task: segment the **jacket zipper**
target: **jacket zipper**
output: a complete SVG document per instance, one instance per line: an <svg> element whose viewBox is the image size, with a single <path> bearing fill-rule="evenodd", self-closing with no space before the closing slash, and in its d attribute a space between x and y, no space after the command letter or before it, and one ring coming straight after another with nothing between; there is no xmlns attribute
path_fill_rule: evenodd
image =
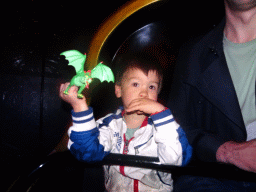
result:
<svg viewBox="0 0 256 192"><path fill-rule="evenodd" d="M153 135L144 143L134 147L135 151L135 155L139 154L139 153L138 149L150 141L150 140L153 136Z"/></svg>
<svg viewBox="0 0 256 192"><path fill-rule="evenodd" d="M125 133L123 136L124 140L124 144L123 153L124 155L128 155L127 154L129 150L128 151L129 142L134 138L133 136L130 140L126 140ZM120 166L120 173L125 176L126 176L124 172L124 166Z"/></svg>
<svg viewBox="0 0 256 192"><path fill-rule="evenodd" d="M123 137L124 137L124 145L123 154L125 155L129 152L128 150L129 142L134 138L133 136L130 140L126 140L125 133ZM134 192L138 192L138 180L134 179ZM124 172L124 166L120 166L120 173L125 176L126 176Z"/></svg>

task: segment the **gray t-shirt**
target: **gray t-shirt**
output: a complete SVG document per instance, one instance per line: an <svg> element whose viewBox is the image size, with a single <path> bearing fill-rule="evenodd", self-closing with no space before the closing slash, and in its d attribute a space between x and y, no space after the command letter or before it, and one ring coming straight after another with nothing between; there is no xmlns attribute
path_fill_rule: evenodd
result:
<svg viewBox="0 0 256 192"><path fill-rule="evenodd" d="M133 136L136 130L137 130L141 127L139 125L137 128L133 128L133 129L127 127L127 129L125 135L127 141L129 141ZM124 116L123 118L124 122L126 123Z"/></svg>
<svg viewBox="0 0 256 192"><path fill-rule="evenodd" d="M135 131L139 129L141 127L138 127L133 129L127 128L126 134L125 132L126 140L130 140L133 136Z"/></svg>
<svg viewBox="0 0 256 192"><path fill-rule="evenodd" d="M256 70L256 39L252 40L252 41L240 44L231 42L224 36L223 44L224 46L224 51L226 59L231 76L236 92L241 110L246 127L247 131L247 140L250 140L256 138L256 119L255 96L255 92Z"/></svg>

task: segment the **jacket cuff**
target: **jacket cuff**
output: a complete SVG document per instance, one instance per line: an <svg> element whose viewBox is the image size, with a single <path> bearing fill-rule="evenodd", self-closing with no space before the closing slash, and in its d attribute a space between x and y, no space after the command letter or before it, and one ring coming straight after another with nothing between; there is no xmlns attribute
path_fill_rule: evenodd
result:
<svg viewBox="0 0 256 192"><path fill-rule="evenodd" d="M96 126L96 124L93 113L93 110L90 106L89 109L87 111L77 112L72 111L72 116L73 126L69 128L69 133L70 135L72 131L79 132L91 130L95 128Z"/></svg>
<svg viewBox="0 0 256 192"><path fill-rule="evenodd" d="M72 118L73 122L74 123L78 124L85 123L93 119L93 110L90 106L89 109L85 111L79 112L74 112L74 110L71 111Z"/></svg>
<svg viewBox="0 0 256 192"><path fill-rule="evenodd" d="M172 115L170 109L167 108L162 111L157 113L156 113L152 115L151 116L151 117L154 122L156 127L160 127L159 126L167 124L173 122L174 120Z"/></svg>

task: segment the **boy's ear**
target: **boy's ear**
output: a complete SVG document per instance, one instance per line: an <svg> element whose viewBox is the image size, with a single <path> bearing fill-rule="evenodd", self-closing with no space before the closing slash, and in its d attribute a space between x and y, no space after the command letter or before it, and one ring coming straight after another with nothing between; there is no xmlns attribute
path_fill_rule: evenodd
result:
<svg viewBox="0 0 256 192"><path fill-rule="evenodd" d="M116 84L115 85L115 94L117 98L120 98L121 96L121 86Z"/></svg>

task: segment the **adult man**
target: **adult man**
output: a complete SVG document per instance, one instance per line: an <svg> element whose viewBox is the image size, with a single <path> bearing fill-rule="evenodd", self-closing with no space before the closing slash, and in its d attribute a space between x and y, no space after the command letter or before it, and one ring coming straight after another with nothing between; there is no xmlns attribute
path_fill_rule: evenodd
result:
<svg viewBox="0 0 256 192"><path fill-rule="evenodd" d="M170 100L168 106L173 112L176 119L181 125L186 132L188 138L194 149L194 155L197 160L208 162L222 162L232 164L244 170L256 172L256 118L255 99L256 59L256 0L224 0L226 16L220 25L203 37L188 46L184 46L181 50L177 65L171 90ZM256 189L256 183L250 183L240 182L222 181L211 178L204 178L188 176L184 176L177 181L176 191L206 191L238 191L242 190Z"/></svg>

